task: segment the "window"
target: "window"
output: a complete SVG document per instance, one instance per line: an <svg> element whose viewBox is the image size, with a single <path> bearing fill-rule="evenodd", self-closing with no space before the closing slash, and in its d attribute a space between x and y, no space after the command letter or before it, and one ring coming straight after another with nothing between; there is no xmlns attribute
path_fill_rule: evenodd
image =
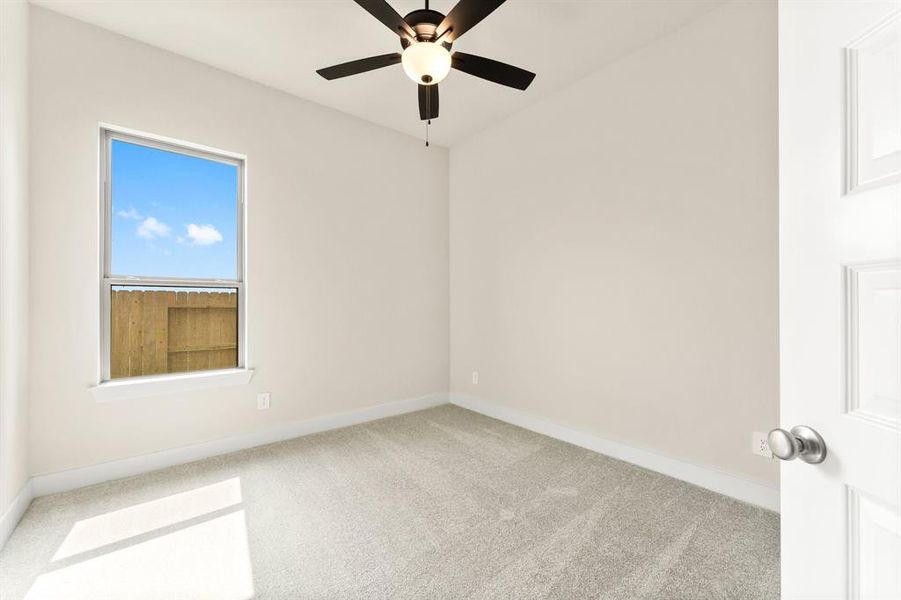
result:
<svg viewBox="0 0 901 600"><path fill-rule="evenodd" d="M104 238L102 296L103 350L102 380L108 380L175 373L205 371L243 367L243 175L244 165L242 159L103 129L102 144Z"/></svg>

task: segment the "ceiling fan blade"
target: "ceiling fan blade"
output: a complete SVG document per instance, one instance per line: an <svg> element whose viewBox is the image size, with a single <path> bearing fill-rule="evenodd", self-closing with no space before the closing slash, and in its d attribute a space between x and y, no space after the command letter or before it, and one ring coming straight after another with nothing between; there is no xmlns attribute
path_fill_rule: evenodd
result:
<svg viewBox="0 0 901 600"><path fill-rule="evenodd" d="M452 42L481 21L502 4L506 0L460 0L450 11L438 27L436 34L439 38L444 34L444 40Z"/></svg>
<svg viewBox="0 0 901 600"><path fill-rule="evenodd" d="M503 85L522 90L528 88L536 75L533 73L517 67L475 55L459 52L455 52L452 56L452 67L463 72Z"/></svg>
<svg viewBox="0 0 901 600"><path fill-rule="evenodd" d="M327 80L332 80L373 70L393 65L401 62L401 53L392 53L352 61L317 70L317 73Z"/></svg>
<svg viewBox="0 0 901 600"><path fill-rule="evenodd" d="M430 120L438 117L439 101L438 84L428 86L424 85L418 85L419 112L421 120Z"/></svg>
<svg viewBox="0 0 901 600"><path fill-rule="evenodd" d="M415 33L408 23L384 0L355 0L356 3L373 16L384 24L398 36L405 36L415 40Z"/></svg>

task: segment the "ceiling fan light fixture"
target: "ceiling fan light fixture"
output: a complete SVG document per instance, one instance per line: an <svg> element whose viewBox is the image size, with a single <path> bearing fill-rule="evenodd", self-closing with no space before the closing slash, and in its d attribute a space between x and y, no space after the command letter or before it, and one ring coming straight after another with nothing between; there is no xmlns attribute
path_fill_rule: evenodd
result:
<svg viewBox="0 0 901 600"><path fill-rule="evenodd" d="M405 72L411 80L421 85L433 85L441 82L447 75L451 68L451 56L448 50L441 44L428 41L411 43L402 53L402 65Z"/></svg>

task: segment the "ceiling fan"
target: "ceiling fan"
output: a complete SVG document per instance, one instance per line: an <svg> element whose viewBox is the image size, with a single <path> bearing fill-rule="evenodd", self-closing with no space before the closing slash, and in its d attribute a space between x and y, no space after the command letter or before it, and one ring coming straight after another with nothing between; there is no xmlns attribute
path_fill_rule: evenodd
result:
<svg viewBox="0 0 901 600"><path fill-rule="evenodd" d="M462 52L450 52L453 42L476 25L502 4L506 0L460 0L446 16L429 8L429 0L425 0L425 8L412 11L403 18L384 0L353 0L399 36L403 52L369 57L317 70L328 81L401 63L405 72L418 86L418 94L420 119L428 121L438 117L438 85L453 68L486 80L525 91L535 77L534 73L490 59Z"/></svg>

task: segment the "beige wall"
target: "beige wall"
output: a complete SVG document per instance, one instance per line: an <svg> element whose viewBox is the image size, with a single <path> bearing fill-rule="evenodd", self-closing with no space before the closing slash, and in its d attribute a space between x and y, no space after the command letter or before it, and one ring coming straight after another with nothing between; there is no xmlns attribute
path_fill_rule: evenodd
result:
<svg viewBox="0 0 901 600"><path fill-rule="evenodd" d="M778 422L777 153L776 2L732 2L501 123L451 150L451 387L453 392L474 395L572 428L771 485L778 484L776 463L751 454L751 431L766 431ZM471 384L471 371L480 371L480 384Z"/></svg>
<svg viewBox="0 0 901 600"><path fill-rule="evenodd" d="M37 475L258 430L280 424L448 390L448 260L447 151L414 139L39 8L32 9L32 118L31 165L32 342L31 473ZM100 121L246 154L248 158L247 233L248 330L249 363L257 373L249 386L98 404L88 391L98 375L99 300L98 267L98 129ZM272 391L272 409L256 411L255 393Z"/></svg>
<svg viewBox="0 0 901 600"><path fill-rule="evenodd" d="M28 304L29 279L28 274L28 21L29 11L26 1L4 1L0 2L0 516L6 511L28 478L27 464Z"/></svg>
<svg viewBox="0 0 901 600"><path fill-rule="evenodd" d="M455 147L450 154L422 142L42 9L32 9L31 254L32 320L31 474L37 475L254 431L280 424L448 390L475 395L570 427L772 485L777 481L775 464L750 453L750 434L777 424L776 22L774 2L738 2L729 4ZM248 154L248 341L255 377L250 386L98 404L88 392L98 373L97 132L100 121ZM257 412L253 398L258 391L272 391L272 409ZM481 372L479 386L469 382L473 369Z"/></svg>

